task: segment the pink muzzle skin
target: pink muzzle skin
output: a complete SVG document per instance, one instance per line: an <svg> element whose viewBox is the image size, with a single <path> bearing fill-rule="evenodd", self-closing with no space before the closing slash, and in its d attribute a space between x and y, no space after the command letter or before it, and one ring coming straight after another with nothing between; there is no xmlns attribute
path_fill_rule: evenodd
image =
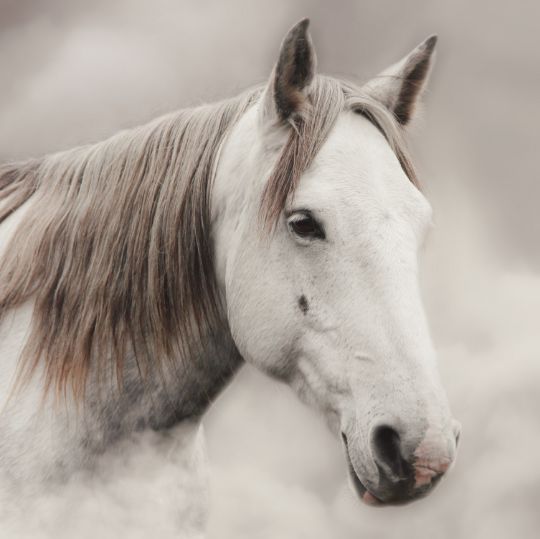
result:
<svg viewBox="0 0 540 539"><path fill-rule="evenodd" d="M449 459L441 459L437 461L415 461L415 483L414 487L417 488L430 484L433 478L444 474L449 468L451 463Z"/></svg>
<svg viewBox="0 0 540 539"><path fill-rule="evenodd" d="M363 494L362 499L362 501L366 504L371 506L378 505L381 503L371 492L367 491Z"/></svg>
<svg viewBox="0 0 540 539"><path fill-rule="evenodd" d="M429 484L434 478L442 475L448 471L452 463L452 458L448 455L448 451L441 451L440 443L436 436L430 436L428 435L418 447L414 453L415 489Z"/></svg>

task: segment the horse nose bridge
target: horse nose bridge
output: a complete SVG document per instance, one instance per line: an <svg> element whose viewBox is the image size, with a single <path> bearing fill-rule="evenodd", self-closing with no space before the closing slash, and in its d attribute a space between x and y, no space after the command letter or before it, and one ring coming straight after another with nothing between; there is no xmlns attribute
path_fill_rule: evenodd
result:
<svg viewBox="0 0 540 539"><path fill-rule="evenodd" d="M446 422L450 420L450 413L447 395L442 383L434 351L432 347L416 355L408 353L397 357L392 367L392 377L395 381L393 385L397 407L396 414L407 415L411 418L415 417L431 423Z"/></svg>
<svg viewBox="0 0 540 539"><path fill-rule="evenodd" d="M382 374L378 386L378 394L372 396L376 401L376 408L380 416L387 417L398 431L419 430L427 430L428 425L446 423L450 420L450 414L447 397L436 370L430 367L409 365L407 361L397 362L389 367L388 372Z"/></svg>

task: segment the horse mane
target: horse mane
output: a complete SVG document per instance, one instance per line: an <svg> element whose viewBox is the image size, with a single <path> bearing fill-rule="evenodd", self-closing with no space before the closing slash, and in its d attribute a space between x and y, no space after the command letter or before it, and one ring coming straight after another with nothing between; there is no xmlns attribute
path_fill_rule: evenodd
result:
<svg viewBox="0 0 540 539"><path fill-rule="evenodd" d="M292 120L293 124L288 140L266 185L263 194L261 208L261 218L269 230L275 226L288 199L293 195L303 173L308 169L328 135L338 116L343 111L348 110L363 115L376 126L389 143L411 183L420 189L419 182L407 150L403 135L403 130L393 114L381 103L368 95L353 83L319 75L315 79L310 92L308 109Z"/></svg>
<svg viewBox="0 0 540 539"><path fill-rule="evenodd" d="M71 388L76 399L83 396L90 370L115 372L120 384L126 354L133 353L141 374L170 360L187 359L224 320L214 271L210 208L211 187L219 151L226 134L261 96L261 86L219 103L179 111L132 130L123 131L105 141L23 163L0 165L0 223L30 199L33 204L15 231L0 261L0 320L11 309L31 299L34 303L32 324L21 358L19 380L26 381L42 366L46 391L53 387L58 395ZM368 117L385 135L410 179L417 182L403 143L400 128L390 112L355 86L333 78L317 76L312 85L307 113L296 119L262 196L261 214L265 223L276 223L288 197L292 195L302 173L309 167L341 111L351 109Z"/></svg>

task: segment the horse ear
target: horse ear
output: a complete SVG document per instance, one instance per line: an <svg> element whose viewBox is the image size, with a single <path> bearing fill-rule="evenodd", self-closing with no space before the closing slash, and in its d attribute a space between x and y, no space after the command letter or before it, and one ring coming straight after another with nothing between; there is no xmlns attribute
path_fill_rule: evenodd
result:
<svg viewBox="0 0 540 539"><path fill-rule="evenodd" d="M263 98L263 113L265 121L270 119L279 123L289 122L297 116L301 115L305 109L309 87L314 77L316 66L316 56L308 30L309 24L309 19L305 18L292 27L282 42L278 60Z"/></svg>
<svg viewBox="0 0 540 539"><path fill-rule="evenodd" d="M417 102L425 87L433 60L433 54L437 40L437 36L431 36L418 46L399 62L393 65L368 82L364 87L368 94L385 105L395 116L398 122L404 126L408 124L412 117Z"/></svg>

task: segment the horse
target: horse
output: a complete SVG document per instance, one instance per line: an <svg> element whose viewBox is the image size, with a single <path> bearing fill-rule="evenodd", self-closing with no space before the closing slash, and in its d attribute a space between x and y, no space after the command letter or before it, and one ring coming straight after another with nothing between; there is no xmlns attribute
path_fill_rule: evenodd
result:
<svg viewBox="0 0 540 539"><path fill-rule="evenodd" d="M268 82L225 101L181 110L97 143L0 167L0 397L0 499L13 507L81 475L91 477L102 461L140 433L149 433L159 442L177 433L197 446L204 443L199 425L205 411L244 363L250 363L270 377L291 387L303 402L319 410L342 447L352 490L368 505L404 504L429 494L455 460L460 427L452 417L440 377L419 290L418 253L430 228L432 210L422 191L406 145L406 133L432 67L436 36L428 38L400 61L362 85L317 73L315 52L306 19L293 26L284 39Z"/></svg>

